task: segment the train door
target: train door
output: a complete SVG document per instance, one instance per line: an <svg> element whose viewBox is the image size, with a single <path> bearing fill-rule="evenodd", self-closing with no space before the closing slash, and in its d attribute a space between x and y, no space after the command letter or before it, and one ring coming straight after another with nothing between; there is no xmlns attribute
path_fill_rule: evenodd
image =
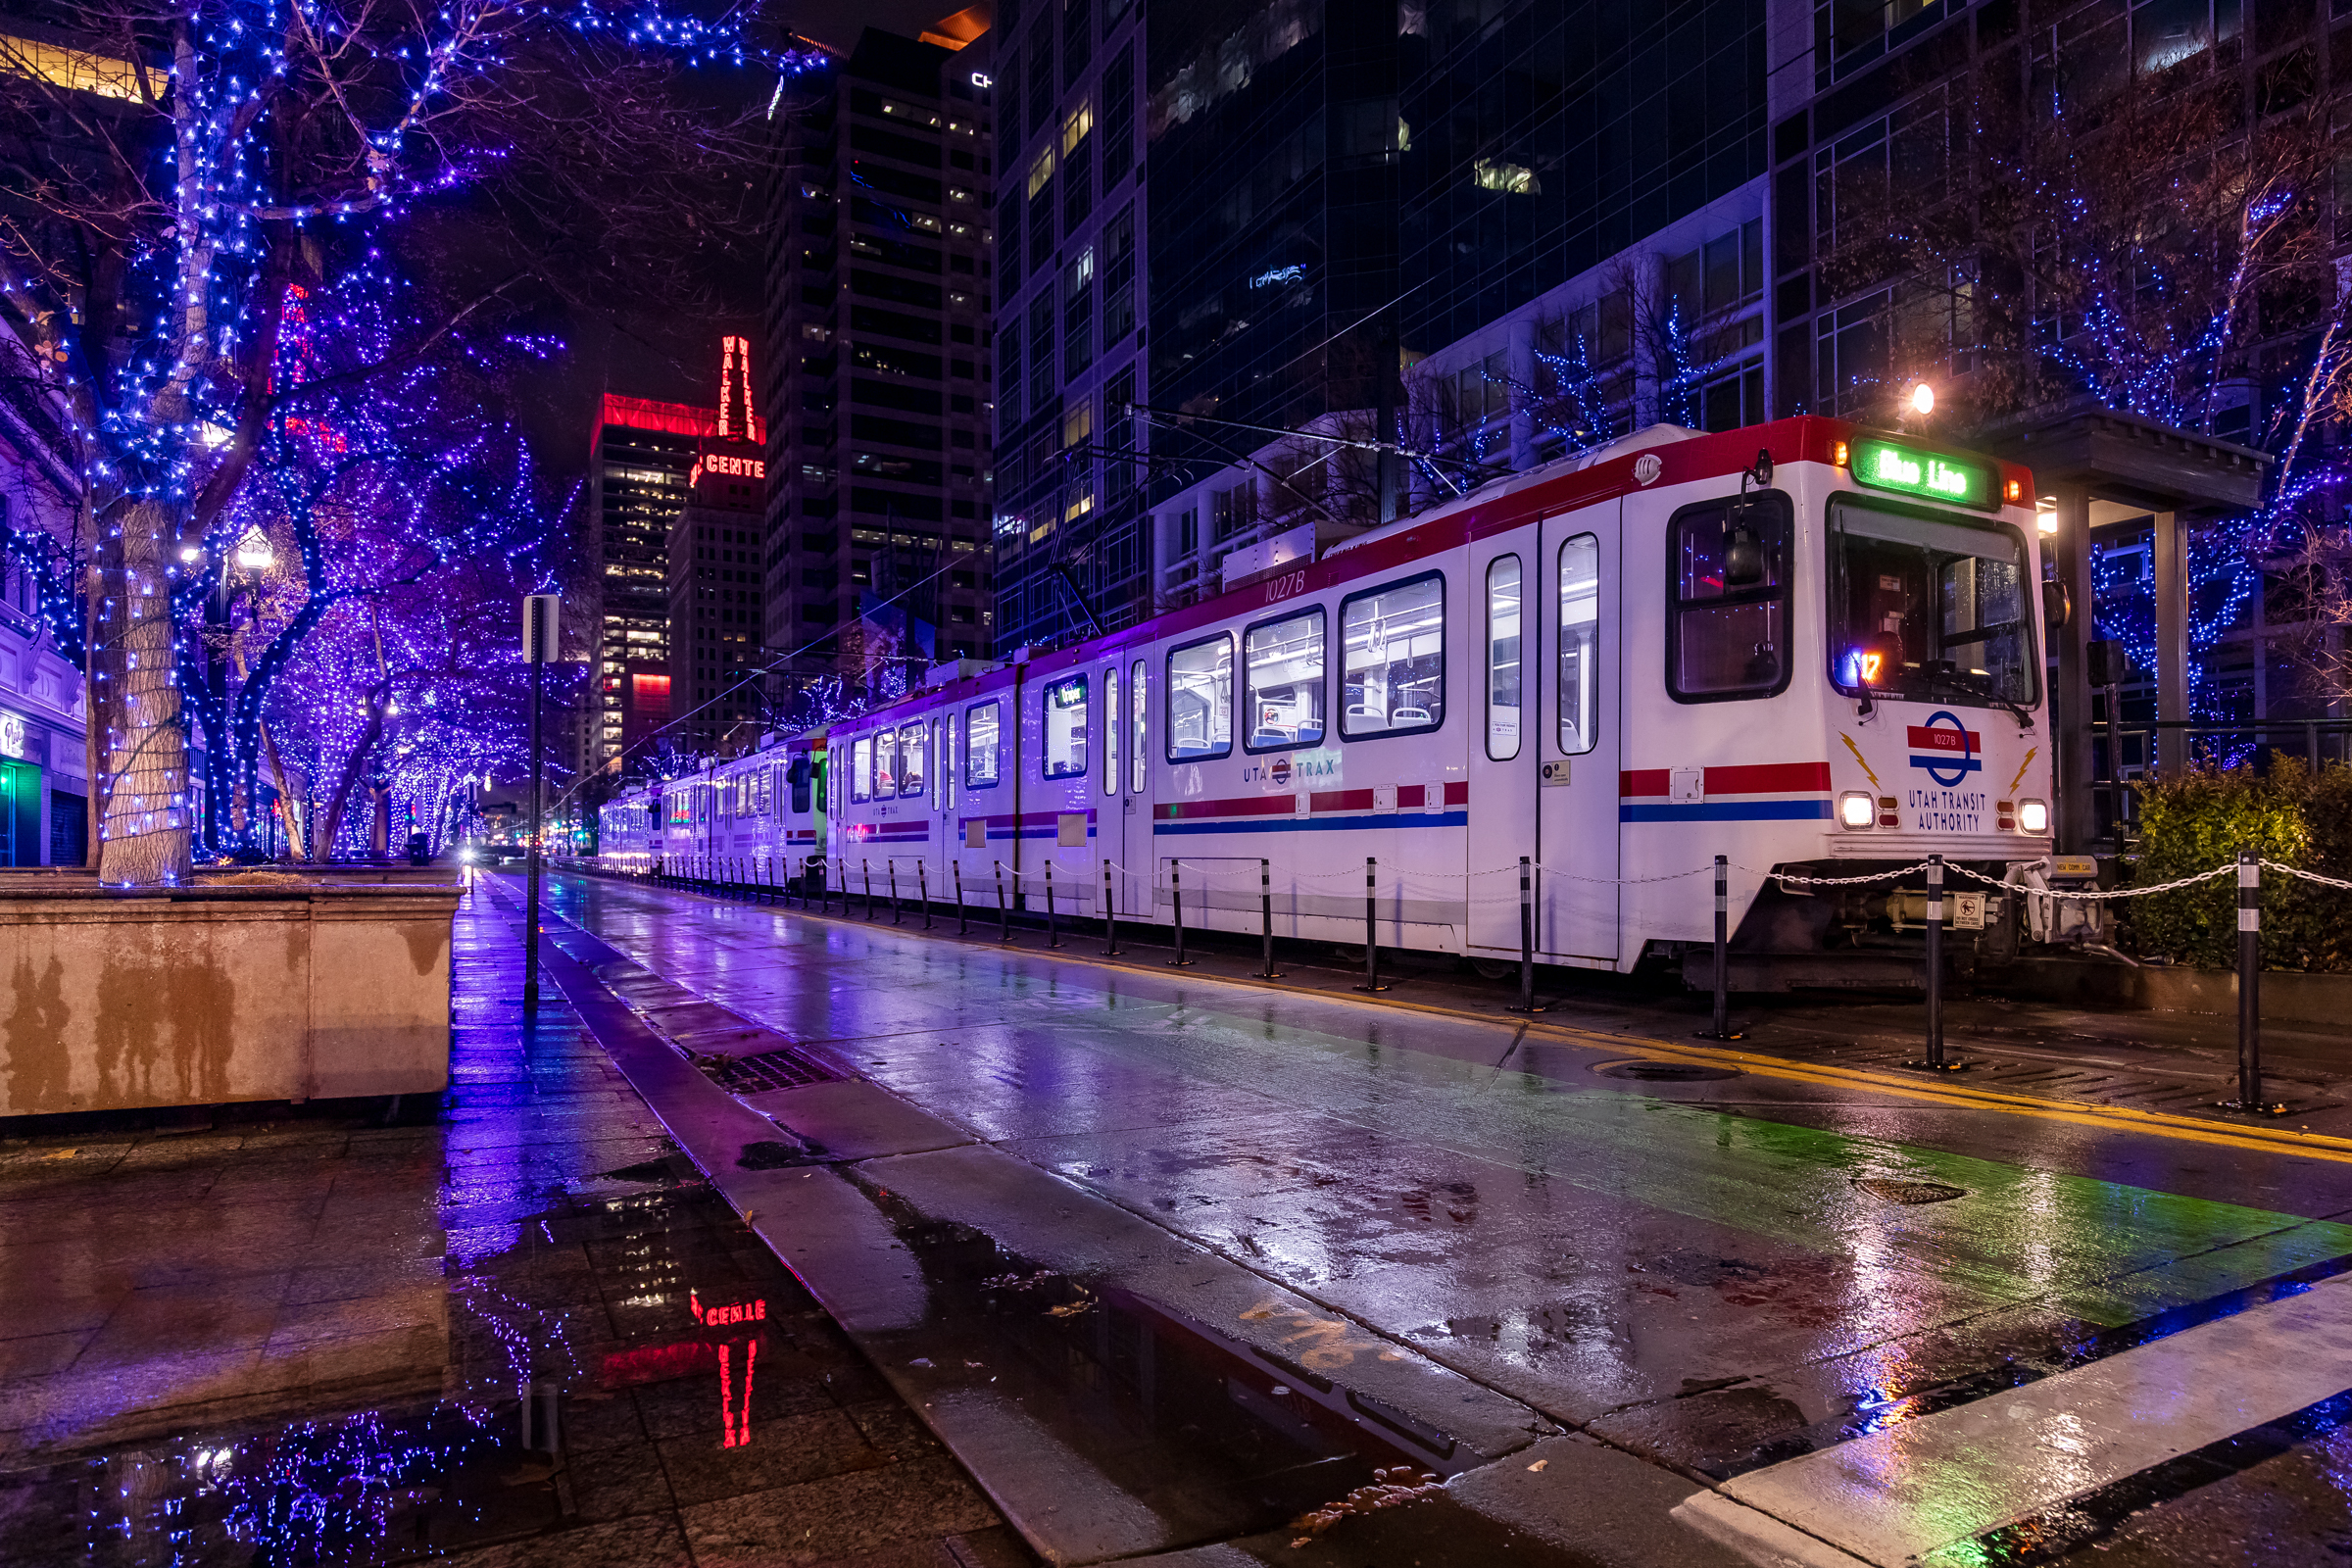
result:
<svg viewBox="0 0 2352 1568"><path fill-rule="evenodd" d="M1538 808L1537 749L1531 745L1541 655L1540 624L1531 608L1532 562L1539 558L1539 528L1529 526L1472 544L1469 575L1479 706L1469 738L1469 830L1466 834L1467 943L1471 949L1513 954L1521 947L1516 858L1534 854L1531 828Z"/></svg>
<svg viewBox="0 0 2352 1568"><path fill-rule="evenodd" d="M1537 947L1552 956L1616 964L1620 950L1620 780L1627 674L1621 655L1621 504L1612 502L1540 522L1538 560L1530 562L1528 605L1540 612L1543 656L1536 683L1541 706L1529 715L1529 750L1538 758L1536 830L1540 863Z"/></svg>
<svg viewBox="0 0 2352 1568"><path fill-rule="evenodd" d="M1096 710L1091 727L1095 740L1095 779L1090 802L1093 855L1088 886L1078 892L1077 907L1101 915L1104 897L1106 870L1115 878L1118 867L1126 863L1123 807L1126 752L1130 740L1125 723L1125 678L1120 656L1112 653L1096 670Z"/></svg>
<svg viewBox="0 0 2352 1568"><path fill-rule="evenodd" d="M1035 769L1022 782L1024 802L1034 780L1039 810L1021 821L1025 852L1034 848L1034 860L1025 853L1021 883L1032 908L1042 906L1047 891L1047 866L1052 866L1052 893L1061 912L1093 907L1092 887L1099 877L1094 855L1094 829L1101 816L1099 795L1102 667L1081 664L1043 679L1024 700L1036 716Z"/></svg>
<svg viewBox="0 0 2352 1568"><path fill-rule="evenodd" d="M1467 878L1469 946L1475 950L1513 954L1521 947L1518 858L1532 858L1536 893L1535 947L1548 957L1614 960L1617 951L1618 787L1621 667L1618 656L1618 506L1613 502L1476 543L1471 558L1479 709L1471 739Z"/></svg>

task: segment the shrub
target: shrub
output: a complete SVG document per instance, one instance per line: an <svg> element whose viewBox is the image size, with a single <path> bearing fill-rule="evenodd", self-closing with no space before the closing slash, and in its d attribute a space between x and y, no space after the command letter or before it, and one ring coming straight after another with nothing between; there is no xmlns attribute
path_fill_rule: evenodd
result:
<svg viewBox="0 0 2352 1568"><path fill-rule="evenodd" d="M2139 782L2142 851L2131 876L2133 885L2157 885L2233 860L2242 848L2261 858L2338 878L2352 879L2352 767L2331 764L2315 771L2294 758L2276 757L2267 770L2193 768L2180 775ZM2235 877L2227 876L2178 892L2126 901L2122 913L2128 941L2139 954L2212 967L2234 967L2236 951ZM2266 870L2263 877L2262 960L2267 969L2352 970L2352 895Z"/></svg>

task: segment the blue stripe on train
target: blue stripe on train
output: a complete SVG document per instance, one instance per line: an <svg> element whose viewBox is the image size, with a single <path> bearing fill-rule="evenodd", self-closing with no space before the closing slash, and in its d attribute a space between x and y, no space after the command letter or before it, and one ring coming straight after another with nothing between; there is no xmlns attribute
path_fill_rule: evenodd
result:
<svg viewBox="0 0 2352 1568"><path fill-rule="evenodd" d="M1825 800L1802 800L1648 805L1621 804L1620 822L1827 820L1834 818L1831 803Z"/></svg>
<svg viewBox="0 0 2352 1568"><path fill-rule="evenodd" d="M1160 822L1153 824L1154 835L1184 835L1372 828L1376 827L1406 828L1467 825L1467 809L1437 812L1402 810L1393 813L1356 814L1300 819L1296 817L1261 817Z"/></svg>

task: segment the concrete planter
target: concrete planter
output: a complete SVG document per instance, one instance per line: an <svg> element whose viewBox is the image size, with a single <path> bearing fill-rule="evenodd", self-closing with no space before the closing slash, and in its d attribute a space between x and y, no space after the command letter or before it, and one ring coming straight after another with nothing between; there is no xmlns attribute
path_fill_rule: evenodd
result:
<svg viewBox="0 0 2352 1568"><path fill-rule="evenodd" d="M450 937L460 889L454 882L390 884L323 883L271 872L179 889L100 891L92 877L50 873L0 878L0 1115L437 1092L448 1084L450 1046Z"/></svg>

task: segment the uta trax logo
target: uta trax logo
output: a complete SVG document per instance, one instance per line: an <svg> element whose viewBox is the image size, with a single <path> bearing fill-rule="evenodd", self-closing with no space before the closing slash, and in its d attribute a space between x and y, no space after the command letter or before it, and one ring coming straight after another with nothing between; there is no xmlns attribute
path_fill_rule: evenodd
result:
<svg viewBox="0 0 2352 1568"><path fill-rule="evenodd" d="M1912 767L1925 769L1936 784L1949 789L1962 783L1968 774L1982 769L1981 735L1967 730L1960 719L1947 710L1931 714L1925 724L1906 727Z"/></svg>
<svg viewBox="0 0 2352 1568"><path fill-rule="evenodd" d="M1267 774L1272 783L1278 786L1288 785L1294 769L1291 760L1287 756L1276 757L1268 765Z"/></svg>

